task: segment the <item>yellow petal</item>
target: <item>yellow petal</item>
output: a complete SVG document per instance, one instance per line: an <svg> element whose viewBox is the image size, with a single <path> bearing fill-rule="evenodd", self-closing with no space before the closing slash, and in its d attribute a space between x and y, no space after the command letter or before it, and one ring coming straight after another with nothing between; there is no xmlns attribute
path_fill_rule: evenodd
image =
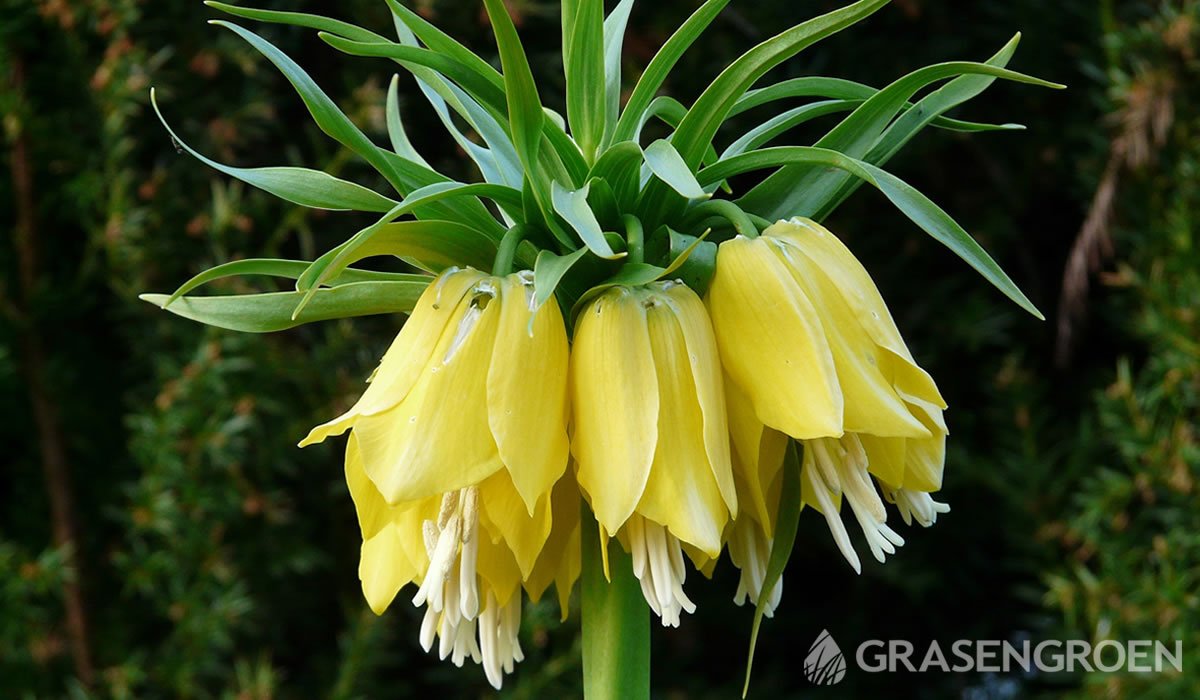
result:
<svg viewBox="0 0 1200 700"><path fill-rule="evenodd" d="M412 313L381 361L363 395L347 413L313 429L301 443L301 447L320 442L330 435L340 434L353 425L357 416L377 413L392 407L404 399L422 372L463 296L483 275L476 270L448 270L431 283L419 299Z"/></svg>
<svg viewBox="0 0 1200 700"><path fill-rule="evenodd" d="M555 585L562 619L568 616L571 591L581 572L581 523L580 496L574 478L568 475L559 480L553 487L551 501L553 527L532 572L526 579L524 586L532 601L537 602L552 581Z"/></svg>
<svg viewBox="0 0 1200 700"><path fill-rule="evenodd" d="M693 545L712 558L718 557L721 546L721 533L730 514L713 475L703 438L704 425L688 355L689 350L675 314L661 302L650 296L647 314L649 332L659 392L658 441L646 488L636 510L646 518L665 526L678 539Z"/></svg>
<svg viewBox="0 0 1200 700"><path fill-rule="evenodd" d="M519 589L522 578L520 570L511 550L503 543L493 543L488 537L481 537L478 546L476 567L481 578L490 586L498 601L508 601ZM486 595L480 598L486 600Z"/></svg>
<svg viewBox="0 0 1200 700"><path fill-rule="evenodd" d="M659 391L654 368L644 306L631 290L617 287L601 295L580 313L571 354L571 398L574 426L571 449L578 464L578 483L587 494L597 518L607 532L617 532L633 511L641 497L649 475L658 436Z"/></svg>
<svg viewBox="0 0 1200 700"><path fill-rule="evenodd" d="M513 554L524 579L530 574L551 530L552 523L549 491L538 501L532 515L528 512L507 471L499 470L480 485L480 501L483 507L483 522L492 535L499 535Z"/></svg>
<svg viewBox="0 0 1200 700"><path fill-rule="evenodd" d="M500 279L500 316L496 341L487 378L487 399L489 423L499 454L530 515L539 501L566 469L569 451L566 421L567 404L568 344L561 312L554 300L542 305L536 314L531 314L532 289L516 274Z"/></svg>
<svg viewBox="0 0 1200 700"><path fill-rule="evenodd" d="M772 493L771 487L777 483L781 472L788 439L786 435L765 426L757 417L748 397L731 381L725 382L734 471L740 486L739 492L743 506L751 517L765 528L767 532L773 533L774 514L777 510L779 494L777 489Z"/></svg>
<svg viewBox="0 0 1200 700"><path fill-rule="evenodd" d="M406 555L397 535L396 524L388 523L378 533L363 542L360 559L359 573L364 595L370 607L377 615L382 614L391 603L402 586L414 580L418 572Z"/></svg>
<svg viewBox="0 0 1200 700"><path fill-rule="evenodd" d="M886 484L898 489L904 482L905 478L907 455L907 445L914 440L902 438L883 438L867 434L860 434L859 438L868 458L869 471Z"/></svg>
<svg viewBox="0 0 1200 700"><path fill-rule="evenodd" d="M945 408L945 404L932 379L917 365L905 343L883 299L870 275L848 248L833 234L812 220L798 218L787 222L780 222L768 228L764 234L790 241L816 264L841 292L846 301L876 344L885 349L895 358L896 389L906 391Z"/></svg>
<svg viewBox="0 0 1200 700"><path fill-rule="evenodd" d="M929 433L911 413L880 367L886 361L884 351L875 343L833 283L810 258L803 255L796 244L763 235L767 239L814 305L821 310L821 323L835 363L838 380L844 396L844 426L846 431L893 437L928 437Z"/></svg>
<svg viewBox="0 0 1200 700"><path fill-rule="evenodd" d="M391 508L368 477L364 469L356 438L353 433L347 443L345 462L345 474L348 488L355 507L363 540L369 539L378 533L391 519Z"/></svg>
<svg viewBox="0 0 1200 700"><path fill-rule="evenodd" d="M716 269L707 298L721 360L730 377L748 393L762 422L799 439L842 435L843 403L833 359L826 344L817 312L765 240L737 237L720 245Z"/></svg>
<svg viewBox="0 0 1200 700"><path fill-rule="evenodd" d="M736 517L738 508L736 492L733 481L723 376L710 320L702 300L685 284L670 284L665 286L663 297L673 310L682 333L703 421L703 441L713 476L732 517Z"/></svg>
<svg viewBox="0 0 1200 700"><path fill-rule="evenodd" d="M919 440L911 439L906 442L906 458L904 480L900 485L909 489L926 492L940 491L942 485L945 457L945 443L947 431L942 412L936 405L920 402L914 402L914 414L928 427L933 437Z"/></svg>
<svg viewBox="0 0 1200 700"><path fill-rule="evenodd" d="M488 424L486 393L486 381L499 315L499 304L489 303L487 295L465 297L415 386L400 404L384 412L358 418L354 429L361 449L365 471L389 503L418 499L449 492L479 483L502 467Z"/></svg>

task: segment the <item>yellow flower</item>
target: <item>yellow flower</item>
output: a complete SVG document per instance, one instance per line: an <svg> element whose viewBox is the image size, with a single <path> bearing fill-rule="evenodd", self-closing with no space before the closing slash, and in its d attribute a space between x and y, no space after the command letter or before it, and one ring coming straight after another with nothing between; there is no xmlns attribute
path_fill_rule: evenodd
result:
<svg viewBox="0 0 1200 700"><path fill-rule="evenodd" d="M430 285L379 366L363 396L346 414L311 431L302 446L351 429L346 456L346 475L364 537L359 573L365 596L375 613L382 613L405 583L420 584L413 604L428 606L420 637L427 651L438 637L440 656L461 665L467 657L483 664L489 680L496 687L522 656L517 638L523 581L535 598L554 580L568 591L579 569L572 565L569 540L551 536L555 515L561 515L559 530L578 532L578 512L552 501L551 490L563 477L568 463L567 339L560 311L554 303L533 311L532 280L528 272L494 278L469 269L447 271ZM557 566L538 562L549 541Z"/></svg>
<svg viewBox="0 0 1200 700"><path fill-rule="evenodd" d="M698 566L719 556L724 525L738 510L731 470L725 401L711 325L700 298L684 284L667 282L636 288L614 287L596 298L579 315L571 358L571 391L574 421L571 447L578 466L578 483L588 498L605 537L616 534L633 556L634 573L641 581L645 598L666 625L678 625L681 611L695 609L681 588L685 578L683 555L685 550Z"/></svg>
<svg viewBox="0 0 1200 700"><path fill-rule="evenodd" d="M802 218L774 224L755 240L740 236L722 244L707 299L722 360L732 380L746 392L764 423L798 439L841 436L845 432L867 433L878 436L928 438L932 434L910 410L904 395L945 406L931 378L915 364L869 275L839 240L820 225Z"/></svg>
<svg viewBox="0 0 1200 700"><path fill-rule="evenodd" d="M927 495L940 488L946 430L942 414L946 406L931 377L915 363L870 275L834 235L809 219L776 222L754 240L740 236L722 244L707 299L721 356L731 384L746 397L759 421L804 442L802 476L803 500L823 513L842 553L857 571L862 568L838 513L842 495L846 497L874 556L880 561L905 541L886 524L886 510L871 476L879 482L885 498L897 505L903 518L927 525L948 508Z"/></svg>
<svg viewBox="0 0 1200 700"><path fill-rule="evenodd" d="M368 476L390 504L421 499L478 484L505 468L530 513L566 468L568 459L567 418L568 345L562 317L556 304L546 304L532 313L532 276L527 271L498 278L468 269L447 271L430 285L380 364L363 396L346 414L315 428L300 444L305 446L354 428Z"/></svg>

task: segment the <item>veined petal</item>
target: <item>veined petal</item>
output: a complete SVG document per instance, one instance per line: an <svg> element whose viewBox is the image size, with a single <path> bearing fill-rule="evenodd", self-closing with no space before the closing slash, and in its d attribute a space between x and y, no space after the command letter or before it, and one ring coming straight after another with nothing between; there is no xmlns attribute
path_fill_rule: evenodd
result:
<svg viewBox="0 0 1200 700"><path fill-rule="evenodd" d="M436 345L440 340L463 296L483 275L477 271L450 269L432 282L419 299L412 313L382 359L364 393L352 408L341 416L314 428L300 443L301 447L320 442L332 435L340 434L353 425L358 416L374 414L393 407L405 398L427 365Z"/></svg>
<svg viewBox="0 0 1200 700"><path fill-rule="evenodd" d="M706 300L711 315L721 360L730 377L749 395L760 419L766 424L800 440L843 434L843 400L833 359L827 346L817 312L781 261L761 238L753 240L739 236L720 245L716 269Z"/></svg>
<svg viewBox="0 0 1200 700"><path fill-rule="evenodd" d="M356 438L352 434L347 443L345 462L345 474L348 488L355 507L363 539L367 540L373 537L391 521L391 508L368 477L364 469Z"/></svg>
<svg viewBox="0 0 1200 700"><path fill-rule="evenodd" d="M512 552L523 578L527 578L544 546L552 526L550 496L549 489L537 503L533 513L527 512L524 503L507 471L499 470L480 485L480 502L482 506L484 523L493 535L493 542L500 538Z"/></svg>
<svg viewBox="0 0 1200 700"><path fill-rule="evenodd" d="M767 240L815 306L821 309L821 322L836 368L838 380L844 396L845 418L845 431L892 437L928 437L929 433L919 421L914 418L881 369L886 354L871 338L838 289L813 261L801 253L798 245L778 239Z"/></svg>
<svg viewBox="0 0 1200 700"><path fill-rule="evenodd" d="M360 557L359 575L362 585L364 595L373 612L378 615L382 614L390 604L402 586L414 580L418 574L417 569L407 557L399 539L396 525L389 522L373 536L363 542Z"/></svg>
<svg viewBox="0 0 1200 700"><path fill-rule="evenodd" d="M723 387L724 380L710 320L703 302L690 288L683 284L671 283L663 286L665 301L673 310L682 334L703 422L703 440L713 476L732 518L737 516L738 509L737 496L733 480L725 394Z"/></svg>
<svg viewBox="0 0 1200 700"><path fill-rule="evenodd" d="M479 483L502 467L488 424L486 393L487 377L499 315L499 305L484 292L464 297L451 325L446 329L427 367L408 396L400 404L384 412L360 417L354 425L367 474L390 504L449 492Z"/></svg>
<svg viewBox="0 0 1200 700"><path fill-rule="evenodd" d="M791 242L804 255L811 259L838 290L875 343L894 356L896 388L919 396L944 408L945 404L932 379L917 365L905 343L883 298L870 275L848 248L836 236L819 224L807 219L795 218L787 222L782 221L768 228L763 234Z"/></svg>
<svg viewBox="0 0 1200 700"><path fill-rule="evenodd" d="M647 519L663 525L679 540L693 545L712 558L719 556L722 531L729 517L729 512L712 472L703 438L704 425L689 357L689 349L675 314L661 300L650 294L646 302L650 307L647 311L648 327L659 391L658 442L646 487L636 510Z"/></svg>
<svg viewBox="0 0 1200 700"><path fill-rule="evenodd" d="M658 436L659 393L644 306L631 290L617 287L599 296L580 314L571 355L571 401L575 420L571 450L578 464L578 483L586 492L599 522L608 533L617 532L630 515L641 498L650 472Z"/></svg>
<svg viewBox="0 0 1200 700"><path fill-rule="evenodd" d="M561 312L555 302L543 304L536 314L531 313L532 289L515 273L500 280L498 303L500 307L499 325L487 380L487 400L489 425L500 456L530 516L537 504L566 469L569 452L566 420L567 412L568 343Z"/></svg>

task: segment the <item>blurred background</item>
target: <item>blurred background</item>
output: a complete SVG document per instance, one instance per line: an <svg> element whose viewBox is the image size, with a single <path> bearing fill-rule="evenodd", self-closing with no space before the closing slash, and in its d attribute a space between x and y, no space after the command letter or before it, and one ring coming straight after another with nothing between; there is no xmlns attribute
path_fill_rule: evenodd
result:
<svg viewBox="0 0 1200 700"><path fill-rule="evenodd" d="M294 448L308 428L350 403L403 319L378 317L311 325L273 335L245 335L199 326L136 300L141 291L167 292L204 267L239 257L313 258L367 223L355 214L303 211L220 175L177 151L147 106L150 86L182 138L217 160L245 166L303 164L378 186L366 168L318 132L288 83L247 44L205 21L218 15L200 3L129 0L0 0L0 89L4 163L0 180L0 446L0 698L330 698L491 695L480 670L439 663L416 644L420 613L400 599L382 619L367 610L356 579L359 533L342 477L340 445ZM761 635L750 697L1051 698L1200 698L1200 437L1200 256L1194 218L1200 211L1200 2L1179 0L897 0L875 17L786 63L777 77L821 73L882 85L928 62L986 59L1018 30L1025 37L1010 67L1071 86L1062 93L1000 82L954 117L1028 124L1028 131L971 135L928 130L889 166L952 213L998 260L1050 319L1039 323L1011 304L873 192L862 189L829 222L872 272L918 360L936 377L951 406L945 496L954 509L929 530L904 529L908 544L884 566L868 560L857 577L838 555L820 515L804 512L780 610ZM1184 640L1183 674L849 674L839 687L814 688L798 674L803 655L823 628L850 652L863 640L1041 639ZM723 565L711 582L693 574L687 588L701 608L678 629L653 631L654 688L661 698L738 697L752 613L731 604L737 578ZM666 89L688 104L735 55L782 28L842 4L831 0L735 2L683 61ZM361 126L382 140L389 63L341 56L304 29L253 27L299 61ZM578 611L561 627L555 602L528 607L522 632L527 658L503 688L510 698L571 697L579 694ZM511 3L550 105L562 97L557 3L517 0ZM635 76L695 3L658 0L636 5L625 50L626 74ZM401 107L417 146L437 168L457 178L474 176L408 78ZM476 2L417 0L418 10L486 56L495 58L486 20ZM329 14L387 34L391 18L382 0L294 1L261 5ZM243 280L217 284L213 294L263 289ZM809 144L832 121L788 137Z"/></svg>

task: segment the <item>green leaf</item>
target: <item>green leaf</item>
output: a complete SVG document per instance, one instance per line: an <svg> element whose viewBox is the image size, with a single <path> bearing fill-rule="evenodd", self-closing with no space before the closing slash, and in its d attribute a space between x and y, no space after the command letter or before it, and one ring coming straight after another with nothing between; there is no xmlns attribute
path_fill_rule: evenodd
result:
<svg viewBox="0 0 1200 700"><path fill-rule="evenodd" d="M283 199L306 207L335 210L352 210L376 212L386 212L397 202L360 185L333 177L325 172L297 167L276 167L242 168L225 165L206 157L186 144L172 129L158 107L155 92L152 88L151 93L152 107L175 143L190 154L214 169L252 185Z"/></svg>
<svg viewBox="0 0 1200 700"><path fill-rule="evenodd" d="M167 310L177 315L210 325L235 331L260 333L287 329L310 322L358 316L391 313L409 313L432 278L424 275L410 275L406 280L357 282L318 290L303 314L293 318L292 313L302 294L298 292L282 292L246 295L178 298ZM170 297L163 294L143 294L139 298L163 309Z"/></svg>
<svg viewBox="0 0 1200 700"><path fill-rule="evenodd" d="M1019 306L1038 318L1044 320L1041 313L977 242L943 210L922 194L895 176L875 166L849 157L837 151L812 147L775 147L739 155L702 170L698 176L702 184L718 181L748 171L799 163L840 169L876 187L899 209L924 231L949 248Z"/></svg>
<svg viewBox="0 0 1200 700"><path fill-rule="evenodd" d="M605 111L605 130L601 144L601 152L612 144L619 116L622 81L622 50L628 19L635 0L621 0L605 20L603 25L604 41Z"/></svg>
<svg viewBox="0 0 1200 700"><path fill-rule="evenodd" d="M318 258L298 280L297 291L307 291L331 278L338 272L326 270L344 251L348 257L353 251L346 251L362 244L383 227L403 215L426 207L430 204L457 197L468 198L478 195L490 198L510 211L520 211L521 194L504 186L482 183L468 184L445 182L430 185L414 192L403 202L399 204L378 221L357 233L349 240ZM488 236L494 250L498 237Z"/></svg>
<svg viewBox="0 0 1200 700"><path fill-rule="evenodd" d="M666 268L646 263L626 263L612 276L587 290L573 305L570 316L573 322L589 301L613 286L626 286L633 287L648 284L668 277L678 270L686 263L690 256L704 242L705 235L694 238L688 246L678 254Z"/></svg>
<svg viewBox="0 0 1200 700"><path fill-rule="evenodd" d="M455 81L471 94L477 95L484 104L502 107L505 103L504 89L494 84L484 76L454 58L423 48L395 43L390 41L374 42L353 41L330 33L322 32L317 35L332 47L349 55L367 57L377 57L393 59L411 70L413 66L428 68Z"/></svg>
<svg viewBox="0 0 1200 700"><path fill-rule="evenodd" d="M771 69L808 47L829 36L864 19L885 5L890 0L861 0L854 4L800 24L756 46L725 69L697 100L672 137L672 142L690 168L698 166L708 145L736 102L754 83Z"/></svg>
<svg viewBox="0 0 1200 700"><path fill-rule="evenodd" d="M705 199L711 197L700 185L693 172L687 165L671 143L666 140L658 140L645 149L644 156L647 165L653 174L668 185L678 194L689 199Z"/></svg>
<svg viewBox="0 0 1200 700"><path fill-rule="evenodd" d="M671 71L681 57L730 1L728 0L708 0L693 13L672 35L656 54L640 77L633 90L616 127L614 141L633 140L637 129L644 121L642 117Z"/></svg>
<svg viewBox="0 0 1200 700"><path fill-rule="evenodd" d="M637 578L633 575L631 556L617 543L611 540L601 543L598 525L587 504L582 504L583 522L581 528L582 568L580 590L582 614L582 655L584 696L589 700L650 700L650 613Z"/></svg>
<svg viewBox="0 0 1200 700"><path fill-rule="evenodd" d="M623 254L615 254L605 239L603 231L587 202L589 188L588 184L578 190L567 190L556 181L551 183L551 194L554 210L559 215L574 229L588 249L598 256L607 259L618 259Z"/></svg>
<svg viewBox="0 0 1200 700"><path fill-rule="evenodd" d="M837 150L855 158L863 158L878 142L881 136L913 94L933 83L960 75L985 75L1048 87L1055 84L986 64L966 62L950 62L922 68L896 81L865 102L817 143L817 147ZM824 207L850 178L846 174L815 170L809 166L791 166L776 173L745 195L739 203L744 208L769 218L792 215L813 216Z"/></svg>
<svg viewBox="0 0 1200 700"><path fill-rule="evenodd" d="M589 251L586 247L564 256L557 255L544 249L538 253L534 268L534 286L535 294L534 299L535 309L540 307L553 296L563 278L571 268L577 262Z"/></svg>
<svg viewBox="0 0 1200 700"><path fill-rule="evenodd" d="M384 37L358 26L334 19L312 14L259 9L241 6L235 6L213 0L206 0L203 4L231 15L260 21L290 25L330 32L357 41L384 41Z"/></svg>
<svg viewBox="0 0 1200 700"><path fill-rule="evenodd" d="M592 162L604 135L607 110L604 44L604 13L603 0L580 0L564 6L564 20L572 24L564 35L564 69L566 82L567 117L571 132L586 160Z"/></svg>
<svg viewBox="0 0 1200 700"><path fill-rule="evenodd" d="M706 293L715 270L718 245L705 239L707 232L699 237L692 236L669 230L670 251L673 261L662 277L674 275L680 279L699 296L703 297Z"/></svg>
<svg viewBox="0 0 1200 700"><path fill-rule="evenodd" d="M189 292L205 284L220 279L238 276L259 275L292 279L298 279L311 264L307 261L280 259L241 259L215 266L196 275L178 288L165 302L164 308ZM346 269L328 282L329 287L349 283L367 281L391 281L408 279L411 275L355 269Z"/></svg>
<svg viewBox="0 0 1200 700"><path fill-rule="evenodd" d="M588 173L587 180L599 179L608 183L617 199L619 207L622 211L630 211L635 207L640 189L640 173L644 155L639 145L631 141L624 141L608 148Z"/></svg>
<svg viewBox="0 0 1200 700"><path fill-rule="evenodd" d="M395 0L386 0L394 16L414 34L432 51L449 57L463 64L486 79L498 88L503 88L504 83L501 75L494 67L464 46L452 37L443 32L416 13L405 7Z"/></svg>
<svg viewBox="0 0 1200 700"><path fill-rule="evenodd" d="M388 134L394 151L402 157L428 168L429 164L425 160L413 147L404 128L399 107L398 87L399 75L394 75L390 81L386 101L386 118Z"/></svg>
<svg viewBox="0 0 1200 700"><path fill-rule="evenodd" d="M737 139L723 151L720 158L725 159L760 147L793 128L814 119L827 115L850 110L862 102L857 100L826 100L796 107L774 116Z"/></svg>
<svg viewBox="0 0 1200 700"><path fill-rule="evenodd" d="M511 133L514 145L527 174L532 178L538 171L537 165L543 124L545 117L528 61L512 21L502 0L483 0L493 28L501 60Z"/></svg>
<svg viewBox="0 0 1200 700"><path fill-rule="evenodd" d="M797 443L789 439L783 466L782 492L786 497L781 498L775 531L765 575L754 614L747 661L743 698L748 694L757 639L770 595L783 573L793 549L798 530L799 515L803 507L800 497L801 487L801 459Z"/></svg>

